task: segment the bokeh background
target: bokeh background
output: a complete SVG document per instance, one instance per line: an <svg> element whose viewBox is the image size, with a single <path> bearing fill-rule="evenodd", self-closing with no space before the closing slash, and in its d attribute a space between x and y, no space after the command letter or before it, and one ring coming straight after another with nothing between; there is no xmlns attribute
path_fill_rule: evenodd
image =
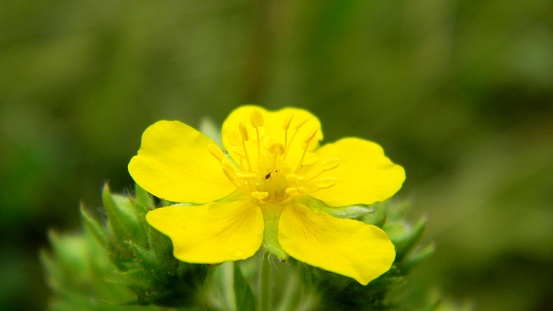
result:
<svg viewBox="0 0 553 311"><path fill-rule="evenodd" d="M444 304L454 308L486 310L553 310L553 85L553 3L549 0L395 0L334 0L314 2L300 1L199 0L129 1L51 0L47 1L3 0L0 4L0 301L1 310L44 310L49 294L38 259L38 250L47 246L47 230L70 232L80 230L78 207L81 201L91 208L100 208L100 189L106 180L114 191L126 192L134 185L125 166L139 148L141 134L146 127L159 119L178 119L195 126L207 115L219 124L235 106L251 102L273 109L285 106L304 107L320 117L327 142L349 135L379 141L391 159L405 167L408 179L396 197L413 202L410 218L428 217L427 241L436 241L437 253L413 274L409 286L445 299Z"/></svg>

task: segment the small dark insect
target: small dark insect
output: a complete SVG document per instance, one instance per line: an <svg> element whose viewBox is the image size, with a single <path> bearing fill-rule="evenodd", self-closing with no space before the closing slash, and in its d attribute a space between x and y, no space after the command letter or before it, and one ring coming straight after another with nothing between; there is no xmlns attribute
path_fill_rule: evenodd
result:
<svg viewBox="0 0 553 311"><path fill-rule="evenodd" d="M269 179L271 176L271 172L269 172L269 173L265 175L265 179Z"/></svg>

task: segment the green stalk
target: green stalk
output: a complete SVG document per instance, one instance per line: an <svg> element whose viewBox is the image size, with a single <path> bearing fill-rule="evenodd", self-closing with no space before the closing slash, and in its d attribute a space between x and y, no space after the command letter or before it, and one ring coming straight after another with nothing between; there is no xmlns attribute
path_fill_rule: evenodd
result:
<svg viewBox="0 0 553 311"><path fill-rule="evenodd" d="M258 311L266 311L271 310L271 269L269 257L271 253L265 252L261 257L261 263L259 284L260 288L260 301Z"/></svg>

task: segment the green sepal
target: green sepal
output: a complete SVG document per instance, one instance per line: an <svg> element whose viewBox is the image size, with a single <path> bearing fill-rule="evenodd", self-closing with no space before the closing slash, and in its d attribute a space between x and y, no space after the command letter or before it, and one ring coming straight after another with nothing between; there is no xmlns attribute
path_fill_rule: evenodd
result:
<svg viewBox="0 0 553 311"><path fill-rule="evenodd" d="M420 240L423 234L425 229L426 219L423 218L413 227L404 222L396 221L385 224L383 228L386 232L392 241L396 248L396 262L401 261L417 244Z"/></svg>
<svg viewBox="0 0 553 311"><path fill-rule="evenodd" d="M138 217L128 205L124 203L122 198L115 198L110 192L109 185L105 183L102 193L102 200L108 219L108 226L109 230L112 234L112 237L119 241L122 241L135 238L140 236L141 229L138 224L139 220ZM128 198L126 198L127 202Z"/></svg>
<svg viewBox="0 0 553 311"><path fill-rule="evenodd" d="M354 206L334 207L327 207L319 208L323 211L335 217L342 218L347 218L352 219L362 217L368 214L375 213L374 209L367 206L359 205L352 205Z"/></svg>
<svg viewBox="0 0 553 311"><path fill-rule="evenodd" d="M305 198L301 199L300 203L310 208L319 210L327 213L335 217L342 218L355 219L360 218L368 214L374 213L374 210L371 206L361 205L344 206L338 207L329 206L322 201L312 197L306 196Z"/></svg>
<svg viewBox="0 0 553 311"><path fill-rule="evenodd" d="M404 262L399 265L400 269L406 273L410 272L413 268L425 260L429 257L434 254L435 250L435 246L434 243L430 243L430 244L420 250L415 251L414 253L406 258Z"/></svg>
<svg viewBox="0 0 553 311"><path fill-rule="evenodd" d="M387 218L388 204L386 200L385 202L379 202L372 204L369 206L374 212L364 215L361 219L364 223L374 225L381 228L386 222Z"/></svg>
<svg viewBox="0 0 553 311"><path fill-rule="evenodd" d="M135 205L138 216L145 216L148 211L155 209L155 203L153 197L145 190L137 184L135 184L135 197L130 197L132 203Z"/></svg>
<svg viewBox="0 0 553 311"><path fill-rule="evenodd" d="M393 266L388 272L365 285L360 284L351 278L325 271L314 267L305 270L312 272L311 278L317 279L317 291L320 293L321 303L325 308L325 310L382 310L390 307L386 301L386 296L390 291L401 287L406 282L404 276Z"/></svg>
<svg viewBox="0 0 553 311"><path fill-rule="evenodd" d="M101 245L105 246L107 242L106 243L106 238L105 233L102 226L90 215L88 213L85 208L84 204L81 203L80 209L81 219L85 225L86 229L94 236Z"/></svg>
<svg viewBox="0 0 553 311"><path fill-rule="evenodd" d="M115 269L99 241L88 230L83 233L59 235L52 231L49 234L52 251L41 250L40 259L46 271L47 281L55 296L50 300L49 309L65 311L76 310L133 310L121 307L120 302L132 299L133 293L128 287L106 281Z"/></svg>

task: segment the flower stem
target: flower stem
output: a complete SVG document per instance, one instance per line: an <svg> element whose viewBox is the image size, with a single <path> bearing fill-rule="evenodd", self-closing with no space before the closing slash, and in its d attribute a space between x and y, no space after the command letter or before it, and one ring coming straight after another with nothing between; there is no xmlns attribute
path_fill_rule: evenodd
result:
<svg viewBox="0 0 553 311"><path fill-rule="evenodd" d="M260 280L259 278L260 294L259 311L264 311L271 310L271 267L269 257L271 253L265 252L261 257Z"/></svg>

